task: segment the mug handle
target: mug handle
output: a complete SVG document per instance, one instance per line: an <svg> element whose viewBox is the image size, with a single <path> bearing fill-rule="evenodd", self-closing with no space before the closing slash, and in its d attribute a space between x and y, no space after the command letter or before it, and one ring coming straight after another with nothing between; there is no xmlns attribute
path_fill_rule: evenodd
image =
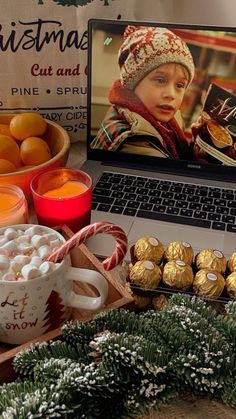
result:
<svg viewBox="0 0 236 419"><path fill-rule="evenodd" d="M89 310L94 311L102 307L107 297L108 293L108 284L106 280L99 272L89 269L69 267L64 278L70 281L73 281L85 283L92 285L97 289L100 295L97 297L91 297L77 294L72 289L68 294L66 300L66 305L73 308Z"/></svg>

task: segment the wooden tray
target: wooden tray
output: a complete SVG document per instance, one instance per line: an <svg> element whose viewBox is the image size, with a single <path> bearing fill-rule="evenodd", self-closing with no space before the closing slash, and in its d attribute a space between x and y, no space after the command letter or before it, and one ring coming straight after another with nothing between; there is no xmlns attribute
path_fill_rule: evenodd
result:
<svg viewBox="0 0 236 419"><path fill-rule="evenodd" d="M105 271L102 264L88 249L83 243L77 248L73 249L71 252L71 259L73 267L78 267L92 269L101 273L106 279L108 283L108 295L103 308L97 311L79 310L73 309L72 314L72 319L84 321L91 319L98 312L110 309L114 309L125 306L126 307L132 306L133 300L131 296L120 283L113 273ZM16 346L0 343L0 384L12 381L15 377L15 376L12 366L12 361L15 355L20 351L28 347L33 343L58 339L60 336L60 328L51 331L22 345ZM95 296L96 292L92 286L76 282L73 289L80 294ZM64 226L59 230L65 238L70 238L73 234L69 228Z"/></svg>

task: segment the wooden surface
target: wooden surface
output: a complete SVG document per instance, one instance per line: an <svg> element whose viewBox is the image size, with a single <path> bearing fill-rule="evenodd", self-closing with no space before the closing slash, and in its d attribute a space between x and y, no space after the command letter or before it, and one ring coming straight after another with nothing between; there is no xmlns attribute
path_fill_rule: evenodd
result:
<svg viewBox="0 0 236 419"><path fill-rule="evenodd" d="M174 400L168 404L160 407L156 410L151 410L148 414L144 415L138 415L136 419L236 419L236 410L225 405L220 402L212 400L206 399L198 399L186 400L179 398Z"/></svg>

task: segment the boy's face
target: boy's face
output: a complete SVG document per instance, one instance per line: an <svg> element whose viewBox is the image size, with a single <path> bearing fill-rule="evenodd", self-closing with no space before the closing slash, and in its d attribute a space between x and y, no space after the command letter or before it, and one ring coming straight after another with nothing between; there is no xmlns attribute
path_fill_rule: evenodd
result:
<svg viewBox="0 0 236 419"><path fill-rule="evenodd" d="M187 70L182 65L174 63L162 65L153 70L140 81L134 90L135 93L152 115L158 120L162 122L168 122L175 114L180 107L187 87L189 82L189 78Z"/></svg>

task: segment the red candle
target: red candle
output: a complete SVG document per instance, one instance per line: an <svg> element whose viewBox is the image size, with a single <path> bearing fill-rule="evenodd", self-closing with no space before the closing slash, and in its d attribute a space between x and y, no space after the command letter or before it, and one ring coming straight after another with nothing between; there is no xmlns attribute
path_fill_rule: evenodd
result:
<svg viewBox="0 0 236 419"><path fill-rule="evenodd" d="M61 168L59 169L54 169L36 176L31 183L31 187L34 205L35 210L39 224L45 225L49 227L54 227L59 225L66 224L74 233L90 223L92 191L92 179L84 172L66 168Z"/></svg>

